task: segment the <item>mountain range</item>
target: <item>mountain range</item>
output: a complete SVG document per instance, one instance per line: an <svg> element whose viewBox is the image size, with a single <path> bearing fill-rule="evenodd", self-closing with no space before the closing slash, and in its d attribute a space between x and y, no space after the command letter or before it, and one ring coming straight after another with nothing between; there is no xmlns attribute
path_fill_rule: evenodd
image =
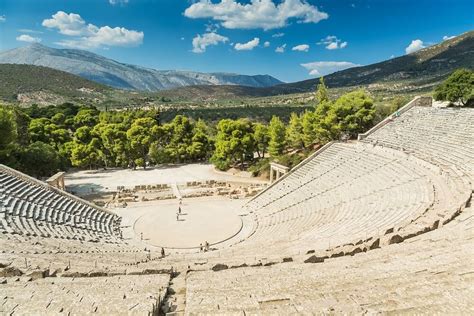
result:
<svg viewBox="0 0 474 316"><path fill-rule="evenodd" d="M326 85L330 88L344 88L353 89L359 87L363 87L368 90L385 94L395 94L418 93L430 91L456 69L461 68L474 69L474 31L470 31L435 45L427 47L416 52L365 66L355 67L340 71L324 76ZM183 87L161 92L170 98L176 95L195 100L201 99L243 97L257 97L283 95L299 93L306 93L314 91L319 82L319 78L258 88L237 86L195 86Z"/></svg>
<svg viewBox="0 0 474 316"><path fill-rule="evenodd" d="M134 65L121 63L87 51L75 49L56 49L35 43L30 45L0 52L0 63L7 64L25 64L48 67L66 72L116 88L123 89L146 91L157 91L193 85L236 85L254 87L267 87L284 83L269 75L243 75L231 73L205 73L189 71L165 70L157 70Z"/></svg>
<svg viewBox="0 0 474 316"><path fill-rule="evenodd" d="M320 78L284 84L269 76L246 76L226 74L207 74L191 72L167 71L159 71L120 63L86 51L55 49L36 44L0 53L0 99L10 102L15 100L24 103L54 104L66 100L85 101L97 103L112 102L118 106L134 103L139 104L164 100L168 102L193 102L197 101L212 102L222 100L237 100L242 98L286 95L313 92ZM342 91L362 87L382 97L395 94L416 94L429 92L457 68L474 69L474 30L453 38L410 54L365 66L351 68L325 76L325 82L331 88ZM109 88L110 86L118 86L129 90ZM149 90L161 90L151 94ZM44 67L34 65L41 63ZM132 89L145 91L128 91ZM64 69L59 71L51 68ZM76 77L78 73L82 78Z"/></svg>

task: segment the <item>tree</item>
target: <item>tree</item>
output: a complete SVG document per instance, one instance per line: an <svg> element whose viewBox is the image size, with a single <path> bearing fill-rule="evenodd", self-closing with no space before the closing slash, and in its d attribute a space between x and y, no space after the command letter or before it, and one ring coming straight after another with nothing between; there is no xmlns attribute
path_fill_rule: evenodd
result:
<svg viewBox="0 0 474 316"><path fill-rule="evenodd" d="M286 131L286 138L289 146L295 149L300 149L304 147L304 142L303 135L304 137L302 122L302 118L295 113L291 113L290 119L287 130Z"/></svg>
<svg viewBox="0 0 474 316"><path fill-rule="evenodd" d="M21 108L17 107L16 106L13 110L13 114L15 118L16 128L16 135L17 133L16 142L21 146L27 146L30 142L30 138L28 130L31 119Z"/></svg>
<svg viewBox="0 0 474 316"><path fill-rule="evenodd" d="M201 120L198 120L194 127L193 131L193 135L191 141L191 145L189 146L187 151L190 159L195 160L200 160L209 158L209 154L212 149L212 144L209 137L209 129L205 122Z"/></svg>
<svg viewBox="0 0 474 316"><path fill-rule="evenodd" d="M137 118L132 124L130 128L127 132L127 138L130 144L131 155L134 160L135 165L139 165L146 169L147 158L153 139L152 129L156 122L153 118Z"/></svg>
<svg viewBox="0 0 474 316"><path fill-rule="evenodd" d="M268 130L267 126L261 123L258 123L254 124L254 136L256 147L257 154L259 158L263 158L265 157L265 153L267 149L269 140Z"/></svg>
<svg viewBox="0 0 474 316"><path fill-rule="evenodd" d="M314 112L310 111L305 111L303 115L302 116L302 121L303 139L303 143L305 147L309 147L310 146L315 142L316 138L315 125L314 127L315 120L315 116Z"/></svg>
<svg viewBox="0 0 474 316"><path fill-rule="evenodd" d="M191 154L189 150L192 144L193 133L194 127L190 120L186 117L181 115L177 115L170 124L169 129L170 134L169 143L167 147L167 151L169 155L173 159L177 162L181 162L185 161L189 159ZM192 155L201 155L202 153L198 154L197 151L193 151ZM196 139L197 142L203 135L199 135ZM194 149L197 150L196 146Z"/></svg>
<svg viewBox="0 0 474 316"><path fill-rule="evenodd" d="M103 159L101 149L101 144L97 136L94 132L92 128L88 126L83 126L78 128L74 134L73 145L69 145L66 149L70 151L70 159L73 166L92 169L103 165Z"/></svg>
<svg viewBox="0 0 474 316"><path fill-rule="evenodd" d="M36 177L43 177L50 176L62 168L61 158L58 152L50 145L39 141L29 145L28 147L21 152L19 157L21 168L26 173Z"/></svg>
<svg viewBox="0 0 474 316"><path fill-rule="evenodd" d="M343 95L336 100L328 112L328 115L332 121L337 123L332 125L335 128L336 132L331 133L333 138L339 137L341 133L351 136L357 136L357 134L365 131L372 127L375 114L375 110L372 99L370 97L364 90L357 90ZM331 117L332 114L335 117Z"/></svg>
<svg viewBox="0 0 474 316"><path fill-rule="evenodd" d="M16 124L13 112L5 107L0 107L0 149L4 148L15 141L17 136Z"/></svg>
<svg viewBox="0 0 474 316"><path fill-rule="evenodd" d="M269 138L269 144L268 148L269 154L273 157L277 157L283 154L285 148L286 142L286 136L285 138L286 131L285 126L281 120L277 116L273 116L271 120L268 128Z"/></svg>
<svg viewBox="0 0 474 316"><path fill-rule="evenodd" d="M96 125L98 122L99 111L97 109L93 108L82 108L76 115L74 118L74 124L76 128L84 126L92 127Z"/></svg>
<svg viewBox="0 0 474 316"><path fill-rule="evenodd" d="M320 104L324 102L328 102L329 100L328 90L325 84L324 77L320 77L320 82L317 87L316 96L315 96L318 103L319 104Z"/></svg>
<svg viewBox="0 0 474 316"><path fill-rule="evenodd" d="M245 162L253 159L253 154L255 147L254 132L252 128L252 125L248 119L230 120L232 119L222 119L217 126L217 132L215 144L215 150L211 160L217 168L224 170L228 169L233 164L239 162L242 169Z"/></svg>
<svg viewBox="0 0 474 316"><path fill-rule="evenodd" d="M324 102L318 105L313 115L313 121L312 121L315 140L316 143L322 144L338 138L340 133L340 126L338 125L336 113L335 114L333 110L334 106L332 102Z"/></svg>
<svg viewBox="0 0 474 316"><path fill-rule="evenodd" d="M462 106L474 104L474 72L468 69L458 69L451 74L444 82L435 89L434 98L440 101L449 101L453 103L460 103Z"/></svg>
<svg viewBox="0 0 474 316"><path fill-rule="evenodd" d="M95 168L100 165L101 159L98 152L97 147L97 138L94 138L94 140L87 144L75 143L71 151L71 163L75 166L83 168L88 168L90 169Z"/></svg>

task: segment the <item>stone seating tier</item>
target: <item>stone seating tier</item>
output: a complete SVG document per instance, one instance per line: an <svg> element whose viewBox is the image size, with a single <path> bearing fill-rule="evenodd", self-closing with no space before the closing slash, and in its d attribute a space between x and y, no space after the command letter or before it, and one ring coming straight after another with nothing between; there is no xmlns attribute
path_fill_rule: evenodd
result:
<svg viewBox="0 0 474 316"><path fill-rule="evenodd" d="M0 165L0 194L1 198L0 213L0 232L14 234L24 234L30 236L52 237L66 239L76 239L92 241L120 242L120 217L94 206L87 202L67 194L63 194L57 189L40 182Z"/></svg>

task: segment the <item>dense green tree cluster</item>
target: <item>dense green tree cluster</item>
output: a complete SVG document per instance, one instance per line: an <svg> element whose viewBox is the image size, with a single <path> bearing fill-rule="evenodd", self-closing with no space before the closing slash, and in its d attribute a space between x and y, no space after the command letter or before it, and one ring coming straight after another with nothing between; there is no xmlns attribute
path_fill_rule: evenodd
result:
<svg viewBox="0 0 474 316"><path fill-rule="evenodd" d="M442 84L437 87L434 94L434 99L442 101L449 101L453 103L457 103L463 106L470 106L474 105L474 71L467 69L458 69L451 74Z"/></svg>
<svg viewBox="0 0 474 316"><path fill-rule="evenodd" d="M202 120L195 120L179 114L167 123L160 123L160 113L155 110L130 110L106 112L100 111L93 107L65 104L55 107L41 107L34 106L24 109L14 107L0 106L0 161L38 177L50 175L56 171L70 166L89 169L117 167L126 168L146 167L153 164L211 161L218 169L225 170L231 167L246 168L251 165L265 166L271 160L277 160L282 163L295 164L300 158L290 157L289 153L312 150L314 144L321 144L345 136L353 136L371 127L373 123L375 112L371 98L362 89L347 94L334 101L330 100L322 79L316 94L317 102L316 108L299 114L291 114L288 124L277 116L273 116L268 124L252 121L246 118L234 119L222 119L215 125L208 125Z"/></svg>

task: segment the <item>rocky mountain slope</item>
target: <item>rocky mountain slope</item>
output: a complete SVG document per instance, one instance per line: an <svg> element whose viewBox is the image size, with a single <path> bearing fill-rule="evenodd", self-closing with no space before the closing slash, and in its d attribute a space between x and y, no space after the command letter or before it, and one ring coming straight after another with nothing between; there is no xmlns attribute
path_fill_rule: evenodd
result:
<svg viewBox="0 0 474 316"><path fill-rule="evenodd" d="M162 70L156 70L128 64L124 64L84 50L68 49L55 49L39 44L33 44L27 46L0 52L0 63L17 64L25 64L49 67L71 73L87 79L108 85L116 88L147 91L156 91L194 85L237 85L253 87L266 87L283 83L270 75L242 75L230 73L204 73L188 71Z"/></svg>

